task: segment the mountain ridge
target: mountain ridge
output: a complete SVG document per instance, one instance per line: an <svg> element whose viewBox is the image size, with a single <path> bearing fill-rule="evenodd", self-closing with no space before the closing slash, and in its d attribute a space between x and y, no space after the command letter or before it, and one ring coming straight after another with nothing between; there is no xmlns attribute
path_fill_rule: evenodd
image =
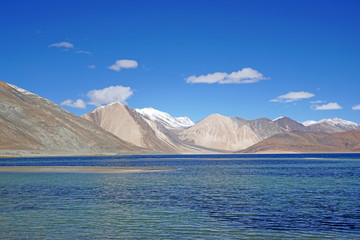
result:
<svg viewBox="0 0 360 240"><path fill-rule="evenodd" d="M18 87L0 81L0 146L1 154L11 153L14 154L21 152L25 154L44 154L71 155L78 154L82 155L95 154L109 154L140 153L145 151L140 148L126 142L107 132L95 125L67 111L49 100Z"/></svg>
<svg viewBox="0 0 360 240"><path fill-rule="evenodd" d="M360 130L351 130L346 132L328 133L319 132L315 133L309 132L288 132L275 135L243 150L236 152L237 153L310 153L340 152L344 153L349 152L360 152Z"/></svg>

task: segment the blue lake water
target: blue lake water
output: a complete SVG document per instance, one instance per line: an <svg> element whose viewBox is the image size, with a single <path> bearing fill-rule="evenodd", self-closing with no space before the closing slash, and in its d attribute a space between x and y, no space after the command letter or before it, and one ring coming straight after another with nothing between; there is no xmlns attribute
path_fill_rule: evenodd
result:
<svg viewBox="0 0 360 240"><path fill-rule="evenodd" d="M88 173L0 173L0 239L195 239L277 239L281 238L300 239L360 239L360 154L302 154L300 155L192 155L97 157L37 158L0 159L0 166L105 166L128 167L169 167L177 170L155 172L110 174Z"/></svg>

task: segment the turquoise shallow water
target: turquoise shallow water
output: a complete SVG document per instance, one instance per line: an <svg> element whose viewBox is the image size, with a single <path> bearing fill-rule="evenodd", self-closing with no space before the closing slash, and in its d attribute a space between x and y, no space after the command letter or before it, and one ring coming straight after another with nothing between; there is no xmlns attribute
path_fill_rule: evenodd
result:
<svg viewBox="0 0 360 240"><path fill-rule="evenodd" d="M170 167L178 170L158 172L111 174L85 173L0 173L0 239L162 239L278 239L282 238L299 239L360 239L360 154L308 154L306 155L237 155L153 156L93 157L57 158L0 159L0 166L89 166Z"/></svg>

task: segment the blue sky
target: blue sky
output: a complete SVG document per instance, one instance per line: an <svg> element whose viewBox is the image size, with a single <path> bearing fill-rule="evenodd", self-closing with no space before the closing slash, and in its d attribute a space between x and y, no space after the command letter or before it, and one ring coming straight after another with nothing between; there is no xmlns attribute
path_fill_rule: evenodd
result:
<svg viewBox="0 0 360 240"><path fill-rule="evenodd" d="M0 2L0 80L14 84L47 98L78 115L84 114L99 106L115 99L125 102L132 108L152 107L175 116L187 116L196 122L213 113L250 119L265 117L272 119L281 116L287 116L299 121L338 117L360 123L360 104L360 1L305 1L267 1L114 1L14 1Z"/></svg>

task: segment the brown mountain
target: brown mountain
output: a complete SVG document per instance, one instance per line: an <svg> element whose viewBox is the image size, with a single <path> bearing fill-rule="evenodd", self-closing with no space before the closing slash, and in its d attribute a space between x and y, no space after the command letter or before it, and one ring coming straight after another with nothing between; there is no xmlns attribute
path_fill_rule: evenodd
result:
<svg viewBox="0 0 360 240"><path fill-rule="evenodd" d="M245 153L260 153L283 152L294 152L303 153L310 152L314 153L327 152L360 152L360 131L356 130L351 130L353 131L334 133L323 133L319 132L315 133L307 132L289 132L280 134L273 136L254 145L246 149L238 152Z"/></svg>
<svg viewBox="0 0 360 240"><path fill-rule="evenodd" d="M10 154L19 155L22 153L26 154L57 155L89 154L114 153L140 153L142 149L122 140L111 134L94 124L65 110L51 101L12 85L0 81L0 154L5 155Z"/></svg>
<svg viewBox="0 0 360 240"><path fill-rule="evenodd" d="M204 147L196 146L190 143L183 143L177 136L176 131L173 131L167 128L158 121L153 121L145 116L144 116L133 109L118 102L114 102L106 106L102 106L81 117L95 123L123 140L130 142L140 147L166 153L214 153L215 151L211 149L207 149Z"/></svg>

